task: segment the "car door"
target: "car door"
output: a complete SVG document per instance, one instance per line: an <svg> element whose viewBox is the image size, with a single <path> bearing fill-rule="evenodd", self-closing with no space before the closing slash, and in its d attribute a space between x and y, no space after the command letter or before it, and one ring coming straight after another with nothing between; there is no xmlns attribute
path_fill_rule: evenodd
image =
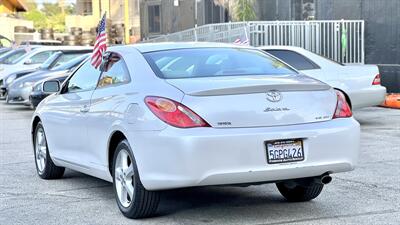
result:
<svg viewBox="0 0 400 225"><path fill-rule="evenodd" d="M87 166L89 160L85 150L89 148L87 132L87 114L90 108L90 100L93 92L96 87L100 73L100 71L96 69L90 64L90 60L87 60L64 84L60 93L52 96L45 106L47 114L42 117L46 120L44 124L48 141L49 147L55 158L66 162L73 165L79 165L83 167Z"/></svg>
<svg viewBox="0 0 400 225"><path fill-rule="evenodd" d="M107 59L103 64L103 71L101 74L97 87L92 96L90 111L87 113L88 131L89 136L88 141L92 147L86 149L88 156L90 154L92 166L103 167L107 165L107 155L101 153L106 153L110 134L113 129L113 125L119 123L122 119L127 107L126 97L130 96L130 98L135 95L134 90L132 89L130 84L131 80L126 64L122 58L117 53L107 53Z"/></svg>
<svg viewBox="0 0 400 225"><path fill-rule="evenodd" d="M280 50L267 50L267 52L276 57L280 59L296 69L309 76L322 81L325 82L327 81L325 75L322 71L319 65L307 57L297 52L290 50L284 50L278 49Z"/></svg>

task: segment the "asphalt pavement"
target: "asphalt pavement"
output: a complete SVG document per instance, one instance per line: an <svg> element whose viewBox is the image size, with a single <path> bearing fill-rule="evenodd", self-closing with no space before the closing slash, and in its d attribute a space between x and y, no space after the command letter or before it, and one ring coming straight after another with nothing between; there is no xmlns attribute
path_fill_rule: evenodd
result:
<svg viewBox="0 0 400 225"><path fill-rule="evenodd" d="M359 164L355 171L334 175L331 184L325 186L321 195L315 200L304 203L287 203L273 184L245 187L208 187L174 190L163 193L157 217L148 219L134 220L125 219L118 210L110 183L68 169L63 179L47 181L39 179L36 173L30 136L30 123L32 111L22 106L9 106L0 101L0 225L31 224L156 224L246 224L253 225L282 224L304 225L313 224L346 224L367 225L371 224L400 225L400 110L387 109L376 107L355 111L355 118L360 122L362 129L361 148Z"/></svg>

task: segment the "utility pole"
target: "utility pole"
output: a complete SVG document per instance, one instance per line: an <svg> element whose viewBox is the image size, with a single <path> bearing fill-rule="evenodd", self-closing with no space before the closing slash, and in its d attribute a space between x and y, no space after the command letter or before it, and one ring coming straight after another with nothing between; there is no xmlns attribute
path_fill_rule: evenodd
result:
<svg viewBox="0 0 400 225"><path fill-rule="evenodd" d="M198 21L198 1L197 0L193 1L195 2L195 27L197 27Z"/></svg>
<svg viewBox="0 0 400 225"><path fill-rule="evenodd" d="M130 28L129 21L129 0L124 0L124 21L125 37L125 44L126 44L130 43L129 36L130 38L129 31L129 26Z"/></svg>
<svg viewBox="0 0 400 225"><path fill-rule="evenodd" d="M61 8L61 11L64 16L65 13L65 4L64 0L58 0L59 7Z"/></svg>

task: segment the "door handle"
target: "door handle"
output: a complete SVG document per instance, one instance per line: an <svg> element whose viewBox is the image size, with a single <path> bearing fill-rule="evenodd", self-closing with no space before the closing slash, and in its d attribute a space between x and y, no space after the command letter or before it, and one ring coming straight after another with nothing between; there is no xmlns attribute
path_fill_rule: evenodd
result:
<svg viewBox="0 0 400 225"><path fill-rule="evenodd" d="M85 113L89 111L89 106L88 105L84 105L80 110L80 112Z"/></svg>

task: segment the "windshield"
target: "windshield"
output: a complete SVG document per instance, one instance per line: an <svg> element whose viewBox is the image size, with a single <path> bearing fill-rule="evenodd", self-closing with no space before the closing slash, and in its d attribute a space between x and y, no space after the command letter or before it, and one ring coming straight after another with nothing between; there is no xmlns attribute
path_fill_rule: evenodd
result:
<svg viewBox="0 0 400 225"><path fill-rule="evenodd" d="M0 56L1 56L7 53L13 49L9 48L3 48L1 49L0 50Z"/></svg>
<svg viewBox="0 0 400 225"><path fill-rule="evenodd" d="M85 53L80 52L77 52L73 53L65 53L63 54L59 57L57 59L51 66L50 68L52 68L60 66L67 62L76 58L80 56Z"/></svg>
<svg viewBox="0 0 400 225"><path fill-rule="evenodd" d="M90 54L86 54L84 55L80 55L79 57L75 58L75 57L72 59L62 64L52 68L51 70L61 71L62 70L69 70L74 68L79 65L82 61L86 59Z"/></svg>
<svg viewBox="0 0 400 225"><path fill-rule="evenodd" d="M59 56L63 53L61 52L57 52L55 53L44 62L40 67L40 69L46 69L50 68L50 67L56 59L60 57Z"/></svg>
<svg viewBox="0 0 400 225"><path fill-rule="evenodd" d="M4 55L3 55L2 59L3 59L2 63L7 64L14 64L17 62L13 62L18 59L27 53L25 49L18 49Z"/></svg>
<svg viewBox="0 0 400 225"><path fill-rule="evenodd" d="M191 49L182 49L161 51L145 53L144 56L152 67L158 77L169 79L182 78L210 77L223 76L259 75L278 75L297 74L297 72L288 67L280 61L258 50L253 49L235 48L195 48Z"/></svg>

